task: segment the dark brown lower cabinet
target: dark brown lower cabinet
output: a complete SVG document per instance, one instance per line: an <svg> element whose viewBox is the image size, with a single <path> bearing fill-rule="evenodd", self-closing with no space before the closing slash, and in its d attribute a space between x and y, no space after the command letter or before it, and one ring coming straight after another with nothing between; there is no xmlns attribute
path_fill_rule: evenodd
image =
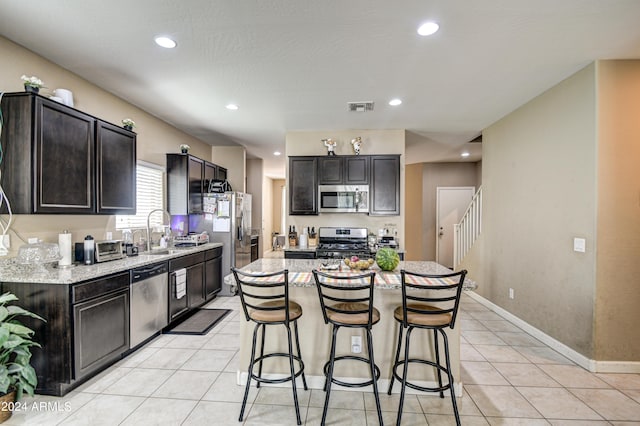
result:
<svg viewBox="0 0 640 426"><path fill-rule="evenodd" d="M127 291L121 291L78 304L74 305L73 311L74 333L74 345L75 361L74 378L79 379L120 358L129 348L129 292L127 287Z"/></svg>
<svg viewBox="0 0 640 426"><path fill-rule="evenodd" d="M214 297L217 293L221 291L222 285L222 247L219 247L205 252L205 297L207 301Z"/></svg>
<svg viewBox="0 0 640 426"><path fill-rule="evenodd" d="M251 260L249 261L253 262L259 259L259 236L252 236L251 239Z"/></svg>
<svg viewBox="0 0 640 426"><path fill-rule="evenodd" d="M286 250L285 249L284 254L285 259L315 259L316 257L316 252L314 251L302 251L290 250Z"/></svg>
<svg viewBox="0 0 640 426"><path fill-rule="evenodd" d="M189 308L196 308L200 306L205 302L204 293L204 263L200 263L195 265L194 265L187 268L187 290L188 304Z"/></svg>
<svg viewBox="0 0 640 426"><path fill-rule="evenodd" d="M35 331L34 340L42 346L32 348L32 365L36 371L38 382L35 393L61 396L98 371L118 360L129 350L129 271L75 284L2 283L2 292L11 292L18 297L20 306L45 318L46 322L29 318L21 319L26 326Z"/></svg>

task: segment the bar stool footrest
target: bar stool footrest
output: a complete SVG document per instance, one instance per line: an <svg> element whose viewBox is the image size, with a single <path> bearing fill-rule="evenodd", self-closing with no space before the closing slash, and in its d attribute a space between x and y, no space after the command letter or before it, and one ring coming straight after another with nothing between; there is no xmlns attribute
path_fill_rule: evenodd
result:
<svg viewBox="0 0 640 426"><path fill-rule="evenodd" d="M259 383L284 383L298 377L303 374L304 370L304 363L300 357L296 355L292 355L293 359L299 363L299 369L295 371L293 377L288 373L281 373L284 374L289 374L288 376L281 378L273 378L269 379L260 377L253 373L253 371L249 372L250 374L250 378L255 380ZM282 357L289 358L289 353L270 353L256 358L253 365L255 369L259 362L265 359L275 357Z"/></svg>
<svg viewBox="0 0 640 426"><path fill-rule="evenodd" d="M412 389L427 392L442 392L451 388L451 384L449 382L441 387L436 387L436 388L420 386L410 382L407 379L406 385ZM436 368L440 369L448 378L448 371L446 367L429 360L411 358L407 361L410 363L417 363L429 365ZM402 384L403 379L397 371L397 368L401 366L405 363L405 360L399 360L393 367L393 374L396 379Z"/></svg>
<svg viewBox="0 0 640 426"><path fill-rule="evenodd" d="M334 377L331 382L345 387L364 387L373 384L373 380L369 380L364 382L359 382L355 383L349 382L344 382L339 380ZM334 358L334 363L341 360L354 360L364 362L368 364L370 363L370 360L366 358L350 355L339 356ZM329 375L328 370L329 372L330 361L324 364L324 371L325 379ZM377 365L374 364L375 378L376 382L380 376L380 371Z"/></svg>

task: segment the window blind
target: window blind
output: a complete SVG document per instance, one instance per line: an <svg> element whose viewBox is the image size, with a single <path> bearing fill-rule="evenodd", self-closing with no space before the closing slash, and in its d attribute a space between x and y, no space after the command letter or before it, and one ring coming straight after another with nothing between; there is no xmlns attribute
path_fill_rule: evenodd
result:
<svg viewBox="0 0 640 426"><path fill-rule="evenodd" d="M137 192L137 211L135 215L116 215L116 230L125 229L146 228L147 224L147 216L152 210L163 208L164 180L164 170L156 166L149 165L138 162L136 170Z"/></svg>

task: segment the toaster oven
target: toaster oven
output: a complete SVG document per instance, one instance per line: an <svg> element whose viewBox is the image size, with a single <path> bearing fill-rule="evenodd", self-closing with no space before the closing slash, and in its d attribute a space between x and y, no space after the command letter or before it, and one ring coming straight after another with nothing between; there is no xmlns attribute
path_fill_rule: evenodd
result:
<svg viewBox="0 0 640 426"><path fill-rule="evenodd" d="M95 244L95 258L96 262L102 262L120 259L124 257L123 248L123 244L121 240L106 240L104 241L97 241Z"/></svg>

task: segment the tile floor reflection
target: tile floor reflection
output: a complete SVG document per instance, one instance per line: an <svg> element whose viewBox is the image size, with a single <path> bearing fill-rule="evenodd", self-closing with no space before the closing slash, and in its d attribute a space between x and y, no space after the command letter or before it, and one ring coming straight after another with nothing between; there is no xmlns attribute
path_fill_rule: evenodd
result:
<svg viewBox="0 0 640 426"><path fill-rule="evenodd" d="M244 389L235 384L238 359L240 309L239 298L216 298L209 306L235 310L205 336L162 335L63 398L40 396L23 400L26 409L16 412L5 424L12 425L236 425ZM461 330L461 372L465 395L458 399L462 425L623 425L640 424L640 374L591 374L469 297L463 296L459 326ZM295 425L295 415L289 388L263 387L257 390L254 385L250 392L244 425ZM337 386L333 389L327 425L377 425L374 398L370 393L339 390ZM425 395L406 395L402 425L455 425L450 400ZM301 391L299 387L302 420L305 425L319 425L325 396L321 390ZM395 424L398 395L387 396L383 388L380 396L385 424Z"/></svg>

